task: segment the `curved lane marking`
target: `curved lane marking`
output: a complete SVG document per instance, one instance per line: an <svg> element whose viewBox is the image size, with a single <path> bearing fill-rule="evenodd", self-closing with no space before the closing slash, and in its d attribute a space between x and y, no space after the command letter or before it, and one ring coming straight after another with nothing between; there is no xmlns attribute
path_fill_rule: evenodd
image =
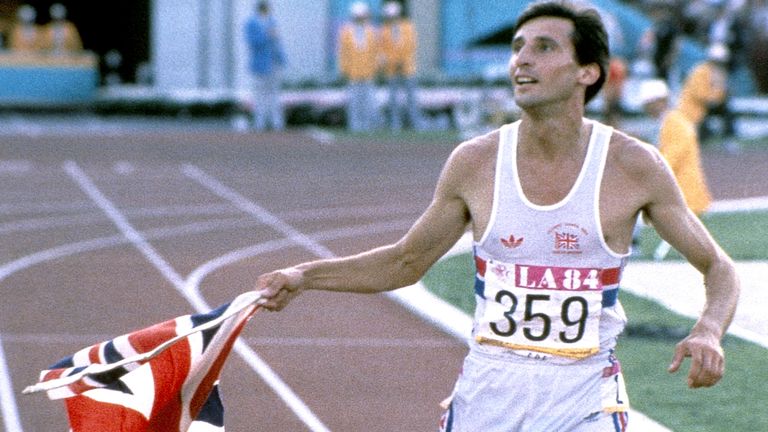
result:
<svg viewBox="0 0 768 432"><path fill-rule="evenodd" d="M64 166L65 170L80 187L104 212L113 222L121 232L161 273L192 306L200 313L211 309L197 291L185 290L185 281L170 265L128 221L109 199L105 196L101 192L84 172L73 161L67 161ZM274 390L286 401L294 412L313 432L329 432L327 428L263 360L239 339L234 348L254 366L265 380L272 385Z"/></svg>

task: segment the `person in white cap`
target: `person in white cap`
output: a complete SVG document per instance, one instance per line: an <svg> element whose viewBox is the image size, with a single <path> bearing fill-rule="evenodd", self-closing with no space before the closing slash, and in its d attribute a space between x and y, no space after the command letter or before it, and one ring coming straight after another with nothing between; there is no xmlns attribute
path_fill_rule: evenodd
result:
<svg viewBox="0 0 768 432"><path fill-rule="evenodd" d="M347 128L352 131L365 131L374 128L377 117L374 96L374 82L377 72L378 43L375 29L369 19L369 8L367 4L359 1L353 3L350 8L351 21L344 24L340 30L338 42L338 62L341 75L346 80L348 90L347 113Z"/></svg>
<svg viewBox="0 0 768 432"><path fill-rule="evenodd" d="M388 114L389 127L393 130L400 130L403 125L403 115L407 116L407 124L413 128L419 128L419 110L416 98L416 61L417 35L414 25L408 18L402 15L402 7L400 3L393 1L388 1L383 8L384 21L381 28L380 39L381 56L383 73L387 80L389 93ZM400 102L401 94L405 95L405 107Z"/></svg>
<svg viewBox="0 0 768 432"><path fill-rule="evenodd" d="M655 119L660 119L668 108L669 102L670 92L668 87L664 80L660 79L650 79L644 81L640 84L639 95L641 104L645 112Z"/></svg>

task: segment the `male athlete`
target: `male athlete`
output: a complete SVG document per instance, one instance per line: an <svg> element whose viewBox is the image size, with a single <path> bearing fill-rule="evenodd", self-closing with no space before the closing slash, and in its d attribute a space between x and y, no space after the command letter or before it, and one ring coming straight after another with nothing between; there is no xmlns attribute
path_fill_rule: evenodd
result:
<svg viewBox="0 0 768 432"><path fill-rule="evenodd" d="M622 271L630 251L633 227L641 211L661 235L704 275L707 303L689 335L676 346L669 371L677 371L686 356L692 358L687 384L693 388L716 385L725 371L721 340L734 314L740 285L733 264L686 205L674 177L658 152L651 146L584 117L584 106L597 94L605 78L609 55L607 37L598 14L563 2L533 3L519 18L515 28L510 66L515 101L523 111L521 120L459 145L447 161L428 209L398 242L353 256L311 262L259 276L256 288L265 295L267 309L279 310L303 290L319 290L378 293L415 283L469 228L473 233L477 275L474 289L478 300L471 345L443 422L444 430L467 432L552 431L625 431L628 404L614 347L627 319L616 297Z"/></svg>

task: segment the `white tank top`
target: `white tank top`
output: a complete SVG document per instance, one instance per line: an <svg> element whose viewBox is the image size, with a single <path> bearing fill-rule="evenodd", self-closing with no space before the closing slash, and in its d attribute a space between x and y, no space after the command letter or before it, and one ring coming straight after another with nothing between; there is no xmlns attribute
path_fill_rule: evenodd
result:
<svg viewBox="0 0 768 432"><path fill-rule="evenodd" d="M472 348L511 357L541 360L556 363L571 363L613 348L616 338L624 328L626 317L617 298L620 278L628 254L620 254L611 250L604 240L599 213L599 194L612 128L594 121L586 156L579 175L566 197L558 203L544 206L529 202L522 189L517 169L518 122L501 127L496 167L493 205L487 229L480 240L474 246L476 269L475 291L477 303L474 320Z"/></svg>

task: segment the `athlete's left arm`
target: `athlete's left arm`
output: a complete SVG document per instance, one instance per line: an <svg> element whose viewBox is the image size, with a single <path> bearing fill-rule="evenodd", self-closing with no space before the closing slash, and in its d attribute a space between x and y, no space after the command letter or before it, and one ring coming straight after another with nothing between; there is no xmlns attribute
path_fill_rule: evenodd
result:
<svg viewBox="0 0 768 432"><path fill-rule="evenodd" d="M686 357L692 358L691 367L688 377L688 385L693 388L713 386L722 378L724 371L724 355L721 345L721 341L734 316L740 289L740 283L733 261L716 242L696 215L687 208L681 192L668 166L655 149L650 152L651 160L647 161L649 201L643 209L659 235L679 252L697 269L703 274L706 298L704 309L689 335L677 345L669 371L674 372L678 370Z"/></svg>

